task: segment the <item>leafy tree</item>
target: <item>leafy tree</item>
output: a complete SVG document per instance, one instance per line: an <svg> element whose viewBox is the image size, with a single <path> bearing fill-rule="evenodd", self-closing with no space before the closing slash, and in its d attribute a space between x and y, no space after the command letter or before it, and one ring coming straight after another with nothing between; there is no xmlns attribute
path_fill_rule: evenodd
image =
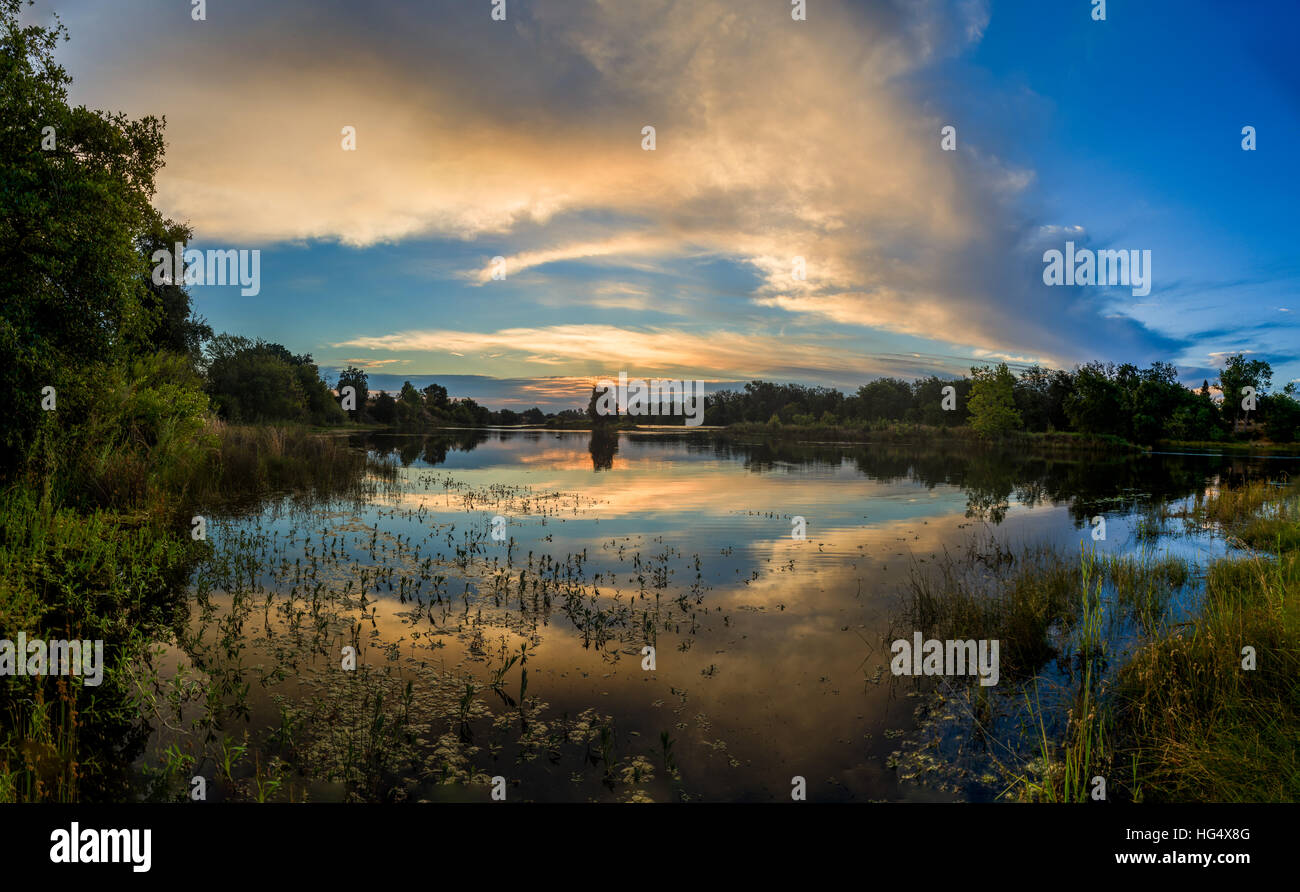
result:
<svg viewBox="0 0 1300 892"><path fill-rule="evenodd" d="M431 383L422 390L425 405L430 414L436 417L443 415L449 407L448 393L445 387L435 383Z"/></svg>
<svg viewBox="0 0 1300 892"><path fill-rule="evenodd" d="M912 382L912 405L907 414L909 420L933 426L957 426L966 422L970 385L970 380L964 377L948 380L932 375ZM944 388L950 386L954 388L954 410L943 409L945 399Z"/></svg>
<svg viewBox="0 0 1300 892"><path fill-rule="evenodd" d="M384 424L394 424L397 420L397 402L387 391L380 391L369 406L369 414L378 422Z"/></svg>
<svg viewBox="0 0 1300 892"><path fill-rule="evenodd" d="M1300 442L1300 401L1295 398L1295 384L1288 384L1282 393L1270 394L1264 397L1260 404L1260 412L1264 420L1265 428L1269 438L1275 442Z"/></svg>
<svg viewBox="0 0 1300 892"><path fill-rule="evenodd" d="M1021 428L1023 423L1020 413L1016 408L1014 394L1015 378L1003 362L994 370L987 367L971 369L973 380L969 402L972 428L984 436L996 435Z"/></svg>
<svg viewBox="0 0 1300 892"><path fill-rule="evenodd" d="M152 265L143 278L148 304L157 320L156 328L148 335L148 344L152 349L187 355L197 365L201 359L202 344L213 337L213 331L204 318L193 314L190 295L181 282L166 281L155 283ZM158 218L139 240L139 252L152 263L156 251L164 250L173 256L179 244L182 252L193 234L188 226Z"/></svg>
<svg viewBox="0 0 1300 892"><path fill-rule="evenodd" d="M880 378L861 387L857 391L855 408L857 416L868 421L893 420L902 420L912 405L912 387L902 379Z"/></svg>
<svg viewBox="0 0 1300 892"><path fill-rule="evenodd" d="M1165 428L1165 433L1168 438L1176 440L1203 441L1222 439L1223 433L1221 417L1213 401L1209 388L1208 381L1204 381L1201 389L1197 392L1185 391L1173 412Z"/></svg>
<svg viewBox="0 0 1300 892"><path fill-rule="evenodd" d="M598 402L603 394L612 389L608 387L603 388L593 385L586 412L589 419L595 425L603 425L608 424L616 420L616 418L603 414L598 409Z"/></svg>
<svg viewBox="0 0 1300 892"><path fill-rule="evenodd" d="M1238 353L1228 358L1217 382L1223 394L1223 409L1225 416L1235 429L1238 420L1246 414L1242 407L1243 397L1243 389L1248 386L1255 388L1257 393L1261 393L1271 385L1272 372L1271 365L1265 361L1246 358L1244 354Z"/></svg>
<svg viewBox="0 0 1300 892"><path fill-rule="evenodd" d="M1064 430L1069 426L1069 420L1065 411L1065 402L1072 389L1073 383L1070 373L1058 370L1050 370L1034 365L1022 371L1015 388L1016 405L1024 420L1026 429L1033 431Z"/></svg>
<svg viewBox="0 0 1300 892"><path fill-rule="evenodd" d="M1165 436L1166 428L1178 407L1190 393L1179 381L1176 368L1170 363L1156 362L1143 372L1130 365L1121 366L1120 386L1122 390L1126 416L1129 422L1128 438L1138 443L1153 443Z"/></svg>
<svg viewBox="0 0 1300 892"><path fill-rule="evenodd" d="M1080 433L1121 435L1126 432L1127 424L1123 416L1124 408L1119 388L1114 379L1114 368L1101 363L1093 362L1075 369L1073 389L1065 401L1065 410L1072 429Z"/></svg>
<svg viewBox="0 0 1300 892"><path fill-rule="evenodd" d="M345 416L328 385L322 380L310 354L294 355L281 345L228 334L213 336L205 348L207 388L213 404L221 416L235 422L257 422L288 421L322 424L341 422Z"/></svg>
<svg viewBox="0 0 1300 892"><path fill-rule="evenodd" d="M424 400L420 392L407 380L402 387L397 402L397 423L405 428L419 425L427 419L424 410Z"/></svg>
<svg viewBox="0 0 1300 892"><path fill-rule="evenodd" d="M223 333L214 337L206 347L207 387L213 406L222 417L233 422L302 421L306 396L302 389L295 367L261 343L243 337Z"/></svg>
<svg viewBox="0 0 1300 892"><path fill-rule="evenodd" d="M318 368L308 355L300 357L294 367L298 385L304 395L305 418L313 424L336 424L344 421L346 416L329 385L321 378Z"/></svg>
<svg viewBox="0 0 1300 892"><path fill-rule="evenodd" d="M363 370L349 365L340 375L338 381L338 387L341 393L343 387L351 386L355 389L356 407L355 413L357 417L363 416L369 399L368 374Z"/></svg>
<svg viewBox="0 0 1300 892"><path fill-rule="evenodd" d="M63 26L20 25L21 0L0 0L0 390L9 396L5 412L0 414L0 468L8 471L20 466L36 439L38 425L60 423L41 416L40 388L76 386L78 370L94 362L122 361L134 347L146 343L159 326L159 311L144 285L149 266L139 249L140 240L159 225L159 216L150 203L165 150L161 122L152 116L133 121L122 115L71 107L67 101L68 74L53 58L58 39L67 36Z"/></svg>

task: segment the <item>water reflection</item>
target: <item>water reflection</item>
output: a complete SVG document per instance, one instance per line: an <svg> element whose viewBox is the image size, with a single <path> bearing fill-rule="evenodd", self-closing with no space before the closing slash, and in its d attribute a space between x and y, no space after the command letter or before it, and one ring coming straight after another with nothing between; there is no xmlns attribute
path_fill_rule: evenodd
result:
<svg viewBox="0 0 1300 892"><path fill-rule="evenodd" d="M668 463L675 473L683 465L713 458L717 465L736 465L756 475L799 473L801 479L845 479L844 470L851 467L861 478L885 484L903 482L925 489L954 488L964 491L968 516L1000 525L1013 503L1028 508L1048 504L1068 506L1072 519L1081 524L1098 514L1131 512L1154 500L1171 500L1196 495L1210 482L1233 485L1292 468L1297 462L1239 455L1117 454L1047 458L1016 451L927 444L923 446L811 444L778 441L738 442L707 434L640 433L597 430L589 432L469 430L423 436L376 434L354 435L355 445L396 458L403 467L435 467L449 463L456 469L484 470L535 461L540 452L548 468L583 468L579 444L585 442L592 472L615 470L622 442L622 470L635 471L647 462ZM662 489L645 493L645 503L628 508L649 507L661 502Z"/></svg>
<svg viewBox="0 0 1300 892"><path fill-rule="evenodd" d="M246 729L266 752L307 772L316 798L483 798L472 786L499 772L517 783L521 799L787 799L791 775L804 775L819 799L930 798L947 796L899 777L886 760L914 723L912 693L881 680L889 659L882 641L909 575L993 532L1007 544L1073 544L1088 536L1087 520L1098 513L1112 519L1110 550L1131 548L1135 515L1171 500L1198 497L1209 485L1281 471L1279 463L1225 456L1043 457L939 446L853 446L734 441L706 434L477 430L423 435L356 434L351 443L399 464L398 487L362 504L278 502L214 523L210 535L218 556L195 581L195 609L171 661L201 670L227 712L203 726L214 741ZM151 741L154 754L196 741L174 734L175 717ZM339 672L338 650L352 642L361 654L358 674ZM1210 534L1182 537L1197 554L1223 550ZM793 516L807 519L807 540L791 537ZM645 645L658 649L655 670L642 668ZM506 520L506 540L491 538L496 517ZM187 721L197 721L198 700L180 709Z"/></svg>

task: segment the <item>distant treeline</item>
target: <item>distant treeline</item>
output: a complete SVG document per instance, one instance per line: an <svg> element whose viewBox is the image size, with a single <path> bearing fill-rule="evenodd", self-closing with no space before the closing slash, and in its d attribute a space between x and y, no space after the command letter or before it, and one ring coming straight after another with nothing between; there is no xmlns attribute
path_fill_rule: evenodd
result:
<svg viewBox="0 0 1300 892"><path fill-rule="evenodd" d="M1163 440L1216 442L1264 436L1279 443L1300 440L1300 403L1291 384L1273 393L1271 364L1239 354L1228 358L1212 388L1208 379L1195 391L1181 384L1175 366L1157 361L1145 370L1131 364L1088 363L1069 371L1031 367L1015 375L1004 365L973 368L971 375L948 379L932 376L913 381L886 377L866 383L850 394L834 388L752 381L739 391L726 390L706 395L704 424L712 426L753 425L861 429L894 423L971 428L991 436L1015 431L1064 432L1118 437L1140 444ZM366 372L351 366L339 376L337 388L354 387L355 410L345 413L307 356L293 356L282 346L223 336L211 339L205 352L207 387L214 406L227 420L249 422L299 420L325 425L350 420L413 429L442 426L684 424L683 415L600 416L596 411L598 390L594 387L586 412L571 409L549 414L536 407L521 413L506 409L494 411L469 399L450 399L444 386L433 384L418 390L407 381L397 396L369 392ZM1215 391L1237 396L1216 399Z"/></svg>
<svg viewBox="0 0 1300 892"><path fill-rule="evenodd" d="M1196 391L1180 384L1175 366L1160 361L1143 370L1131 364L1089 363L1068 371L1030 367L1016 376L1004 365L972 369L972 376L949 379L932 376L914 381L883 377L861 386L851 396L832 388L752 381L741 391L724 391L708 395L704 422L709 425L745 423L855 427L894 422L942 426L971 426L988 433L1021 430L1035 432L1058 431L1117 436L1141 444L1160 440L1221 441L1237 436L1266 436L1277 442L1293 442L1300 436L1300 406L1293 383L1273 393L1271 364L1239 354L1228 358L1214 386L1229 397L1216 401L1208 379Z"/></svg>
<svg viewBox="0 0 1300 892"><path fill-rule="evenodd" d="M279 344L224 334L209 338L195 357L195 366L204 379L204 387L217 414L227 422L252 424L293 422L317 425L335 425L350 421L412 429L447 426L543 424L558 419L581 420L586 416L574 409L551 416L536 407L521 413L506 409L493 411L468 398L451 399L445 387L434 383L418 391L408 380L396 397L384 391L370 392L367 373L352 366L340 373L336 386L329 385L310 354L295 355ZM352 409L344 410L343 388L351 386Z"/></svg>

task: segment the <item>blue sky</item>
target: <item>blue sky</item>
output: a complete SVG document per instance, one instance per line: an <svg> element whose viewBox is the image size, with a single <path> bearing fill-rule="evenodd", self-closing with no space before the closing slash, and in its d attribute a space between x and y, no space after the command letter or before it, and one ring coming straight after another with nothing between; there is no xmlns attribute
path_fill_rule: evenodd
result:
<svg viewBox="0 0 1300 892"><path fill-rule="evenodd" d="M490 3L355 3L287 0L270 10L250 0L209 4L207 21L194 22L181 3L38 2L34 18L57 10L73 37L59 53L74 78L73 99L97 107L167 116L169 149L157 200L166 213L195 226L195 247L261 250L261 293L209 286L193 289L197 307L216 329L277 341L330 367L361 364L378 376L449 379L462 393L498 405L574 405L598 375L792 380L850 388L879 375L953 374L986 362L1172 361L1197 385L1227 353L1248 352L1273 362L1276 384L1300 378L1295 146L1300 145L1300 69L1288 44L1300 24L1300 3L1108 2L1106 21L1092 21L1089 1L809 2L807 22L792 22L784 2L509 2L507 22L490 21ZM1042 253L1069 240L1084 248L1150 250L1154 284L1146 297L1122 287L1044 286ZM341 150L342 126L357 127L357 151ZM957 127L957 151L941 150L942 126ZM1242 126L1256 127L1258 150L1242 151ZM507 258L504 282L488 275L495 255ZM656 150L641 148L644 125L656 126ZM806 279L792 276L793 257L805 257Z"/></svg>

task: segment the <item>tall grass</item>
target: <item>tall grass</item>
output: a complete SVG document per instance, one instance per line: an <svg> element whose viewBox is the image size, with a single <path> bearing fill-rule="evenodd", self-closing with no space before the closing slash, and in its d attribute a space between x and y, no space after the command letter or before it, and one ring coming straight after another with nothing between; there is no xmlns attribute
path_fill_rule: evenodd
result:
<svg viewBox="0 0 1300 892"><path fill-rule="evenodd" d="M359 449L351 447L344 436L316 433L303 426L233 426L212 418L205 429L218 446L211 458L194 470L188 494L191 501L224 504L233 503L281 492L300 493L313 499L366 496L395 481L397 471L391 462L374 458Z"/></svg>
<svg viewBox="0 0 1300 892"><path fill-rule="evenodd" d="M1201 610L1195 622L1173 628L1143 648L1120 673L1116 694L1119 746L1135 766L1148 801L1295 801L1300 798L1300 555L1292 551L1274 560L1261 557L1220 561L1209 567ZM1249 669L1243 648L1254 648L1255 666Z"/></svg>
<svg viewBox="0 0 1300 892"><path fill-rule="evenodd" d="M1012 794L1030 800L1072 802L1090 799L1094 777L1104 778L1107 798L1146 801L1297 801L1300 797L1300 513L1296 489L1255 483L1211 492L1187 514L1219 528L1231 543L1252 547L1212 563L1199 580L1182 560L1145 551L1135 556L1102 556L1085 549L1078 561L1042 549L1019 555L983 551L913 579L906 616L938 637L1011 638L1015 661L1003 675L1017 683L1036 757L1012 776ZM1047 657L1055 653L1065 687L1042 696ZM1186 615L1172 616L1168 607L1174 593L1187 589ZM1119 665L1110 643L1118 636L1135 636ZM1134 626L1115 625L1124 617Z"/></svg>
<svg viewBox="0 0 1300 892"><path fill-rule="evenodd" d="M949 555L925 572L914 566L904 598L903 623L936 638L999 638L1003 677L1014 681L1032 679L1052 658L1078 653L1083 642L1094 642L1101 632L1090 624L1101 620L1101 608L1079 594L1106 585L1126 614L1145 627L1154 627L1166 608L1171 596L1190 580L1186 563L1178 558L1145 552L1137 556L1100 556L1088 550L1082 560L1069 558L1052 548L1030 548L1014 555L996 547L970 550L957 559ZM1087 636L1082 643L1076 632Z"/></svg>
<svg viewBox="0 0 1300 892"><path fill-rule="evenodd" d="M1062 739L1057 744L1048 733L1035 679L1035 702L1029 705L1029 713L1036 721L1039 737L1041 773L1038 780L1026 779L1023 794L1027 799L1054 802L1085 802L1097 787L1095 778L1105 778L1111 763L1109 743L1111 721L1107 705L1101 700L1100 691L1106 648L1103 620L1104 613L1103 588L1105 564L1099 561L1094 550L1084 548L1079 563L1079 608L1075 630L1075 653L1079 666L1078 682L1068 714Z"/></svg>

